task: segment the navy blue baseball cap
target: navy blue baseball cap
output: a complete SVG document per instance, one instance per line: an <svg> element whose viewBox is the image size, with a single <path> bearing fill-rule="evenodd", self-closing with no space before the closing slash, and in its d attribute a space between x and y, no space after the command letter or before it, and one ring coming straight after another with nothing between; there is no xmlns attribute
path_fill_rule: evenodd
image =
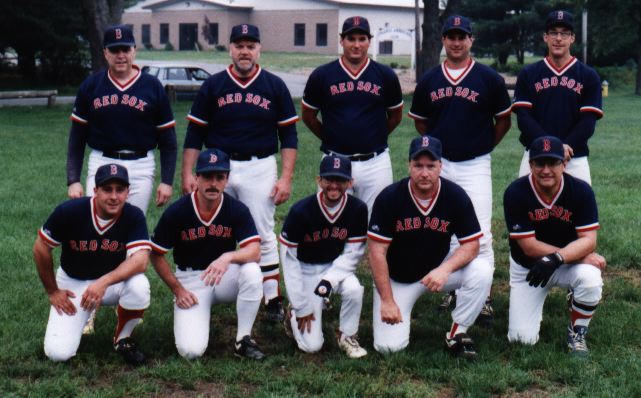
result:
<svg viewBox="0 0 641 398"><path fill-rule="evenodd" d="M108 48L116 46L122 46L135 47L136 45L134 37L133 32L130 26L126 25L116 25L108 27L104 32L103 43L103 48Z"/></svg>
<svg viewBox="0 0 641 398"><path fill-rule="evenodd" d="M553 136L543 136L534 140L530 146L529 151L529 160L532 160L543 157L564 160L564 149L562 141L558 138Z"/></svg>
<svg viewBox="0 0 641 398"><path fill-rule="evenodd" d="M218 149L212 148L201 152L198 158L196 168L196 173L200 174L203 173L213 172L217 171L228 172L230 171L230 159L228 154Z"/></svg>
<svg viewBox="0 0 641 398"><path fill-rule="evenodd" d="M370 28L368 20L364 17L360 16L354 16L346 19L343 24L341 34L341 38L350 33L362 33L367 35L371 38Z"/></svg>
<svg viewBox="0 0 641 398"><path fill-rule="evenodd" d="M468 18L460 15L450 15L445 21L442 30L442 34L445 35L449 32L454 30L458 30L463 32L469 35L472 35L471 22Z"/></svg>
<svg viewBox="0 0 641 398"><path fill-rule="evenodd" d="M321 159L319 177L336 177L343 178L347 180L352 180L351 172L352 168L350 159L346 157L334 154L325 156L322 160Z"/></svg>
<svg viewBox="0 0 641 398"><path fill-rule="evenodd" d="M409 159L412 160L416 159L420 155L426 153L432 156L436 160L440 160L442 156L442 145L441 141L437 138L428 135L424 135L416 138L412 140L410 145L409 152Z"/></svg>
<svg viewBox="0 0 641 398"><path fill-rule="evenodd" d="M248 40L258 42L260 42L260 33L258 27L250 24L242 24L232 27L230 37L230 42L235 42L241 40Z"/></svg>
<svg viewBox="0 0 641 398"><path fill-rule="evenodd" d="M574 31L573 20L573 15L566 11L560 10L550 12L546 20L546 31L552 27L560 26L565 27L573 31Z"/></svg>
<svg viewBox="0 0 641 398"><path fill-rule="evenodd" d="M114 163L101 165L97 170L95 176L95 185L99 187L111 181L118 181L128 186L129 184L128 172L126 167Z"/></svg>

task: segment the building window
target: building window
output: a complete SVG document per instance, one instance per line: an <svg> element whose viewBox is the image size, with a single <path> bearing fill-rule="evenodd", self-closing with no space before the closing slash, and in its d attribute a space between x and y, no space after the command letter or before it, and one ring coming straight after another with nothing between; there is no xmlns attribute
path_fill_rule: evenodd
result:
<svg viewBox="0 0 641 398"><path fill-rule="evenodd" d="M214 45L220 44L219 43L219 28L218 23L209 23L208 40L209 44Z"/></svg>
<svg viewBox="0 0 641 398"><path fill-rule="evenodd" d="M327 39L328 25L325 23L321 24L316 24L316 46L327 46Z"/></svg>
<svg viewBox="0 0 641 398"><path fill-rule="evenodd" d="M169 41L169 24L165 23L161 23L160 26L160 44L167 44Z"/></svg>
<svg viewBox="0 0 641 398"><path fill-rule="evenodd" d="M305 46L305 24L296 23L295 25L294 23L294 45L297 46Z"/></svg>
<svg viewBox="0 0 641 398"><path fill-rule="evenodd" d="M380 42L379 43L379 54L385 54L389 55L393 54L393 41L382 41Z"/></svg>
<svg viewBox="0 0 641 398"><path fill-rule="evenodd" d="M151 42L150 37L150 25L148 24L143 24L142 27L142 43L145 44L145 45L150 43Z"/></svg>

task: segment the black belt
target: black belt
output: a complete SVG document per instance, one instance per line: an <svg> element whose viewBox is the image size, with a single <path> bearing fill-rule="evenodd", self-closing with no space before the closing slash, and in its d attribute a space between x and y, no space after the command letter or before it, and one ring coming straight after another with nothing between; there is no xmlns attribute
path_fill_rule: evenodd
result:
<svg viewBox="0 0 641 398"><path fill-rule="evenodd" d="M103 156L114 159L125 160L135 160L143 158L147 156L147 151L134 151L130 152L108 151L103 151Z"/></svg>
<svg viewBox="0 0 641 398"><path fill-rule="evenodd" d="M384 149L381 150L364 154L345 155L329 150L324 150L323 152L327 155L334 155L343 156L348 158L352 161L366 161L371 159L381 154L386 150Z"/></svg>
<svg viewBox="0 0 641 398"><path fill-rule="evenodd" d="M247 161L252 160L252 158L262 159L272 155L272 153L268 153L255 155L249 155L237 153L231 153L230 155L230 159L236 161Z"/></svg>

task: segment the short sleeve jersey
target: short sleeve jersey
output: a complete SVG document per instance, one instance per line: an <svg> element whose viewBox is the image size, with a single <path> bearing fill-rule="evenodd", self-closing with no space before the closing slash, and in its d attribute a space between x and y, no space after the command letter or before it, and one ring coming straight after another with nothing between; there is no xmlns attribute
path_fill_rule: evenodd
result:
<svg viewBox="0 0 641 398"><path fill-rule="evenodd" d="M191 142L190 135L197 134L198 126L205 128L204 146L208 148L218 148L230 154L255 155L269 155L278 152L279 129L290 126L280 137L282 148L297 148L296 130L292 126L298 119L290 93L282 79L258 66L255 73L246 80L242 80L233 73L231 65L226 70L210 76L201 86L187 118L191 122L188 127L186 143ZM200 145L187 144L200 148L202 141L196 140Z"/></svg>
<svg viewBox="0 0 641 398"><path fill-rule="evenodd" d="M402 107L403 103L401 88L398 78L391 68L368 59L361 69L354 74L344 64L342 58L314 69L307 82L302 102L305 107L320 111L323 120L321 150L334 152L346 155L368 153L384 150L387 146L388 131L387 126L387 111Z"/></svg>
<svg viewBox="0 0 641 398"><path fill-rule="evenodd" d="M451 235L455 235L461 244L481 238L482 233L470 199L463 189L454 183L441 177L439 187L427 208L423 206L411 191L410 180L406 178L385 188L375 200L369 225L368 237L373 240L389 244L387 259L390 277L396 282L411 283L418 281L433 269L439 266L449 252Z"/></svg>
<svg viewBox="0 0 641 398"><path fill-rule="evenodd" d="M137 73L128 83L120 84L106 69L89 77L82 83L76 97L71 117L72 121L89 127L88 145L95 150L125 150L148 151L157 147L158 135L168 128L174 127L175 123L168 98L162 85L156 77L140 71L138 67L134 66Z"/></svg>
<svg viewBox="0 0 641 398"><path fill-rule="evenodd" d="M330 263L342 254L346 243L366 242L368 212L366 204L360 200L350 195L345 195L342 200L337 211L333 214L328 210L322 200L322 193L318 192L303 199L293 205L284 223L279 241L284 245L297 248L297 258L302 262L310 264L323 264Z"/></svg>
<svg viewBox="0 0 641 398"><path fill-rule="evenodd" d="M121 214L102 226L99 222L94 198L84 197L67 201L58 206L49 217L39 231L40 238L48 245L53 248L60 246L62 250L60 262L62 268L66 274L75 279L84 280L91 280L96 279L114 270L126 259L128 251L142 246L150 250L150 245L145 217L140 209L126 202Z"/></svg>
<svg viewBox="0 0 641 398"><path fill-rule="evenodd" d="M248 209L243 203L227 194L223 194L221 203L212 214L204 215L199 209L197 193L193 192L180 198L169 207L162 215L154 231L151 244L154 251L163 255L173 248L173 259L179 269L184 270L189 267L198 270L205 270L210 263L226 252L236 250L237 246L243 247L252 242L260 240L253 220Z"/></svg>
<svg viewBox="0 0 641 398"><path fill-rule="evenodd" d="M421 77L416 87L409 116L418 120L424 120L427 124L426 134L439 138L443 146L443 157L451 161L465 161L491 152L494 146L495 135L494 130L494 118L509 117L511 110L511 102L502 77L490 68L472 60L464 71L456 80L449 74L445 63L430 70Z"/></svg>
<svg viewBox="0 0 641 398"><path fill-rule="evenodd" d="M556 68L547 58L525 67L518 75L514 96L514 102L513 107L516 111L523 108L530 109L533 117L547 134L558 137L565 142L579 120L581 112L592 112L599 118L603 117L602 105L601 82L595 70L573 57L568 64L560 69ZM587 141L573 145L574 156L585 156L589 154ZM522 131L520 138L521 143L528 149L531 143Z"/></svg>
<svg viewBox="0 0 641 398"><path fill-rule="evenodd" d="M525 255L523 251L518 244L518 239L534 237L539 241L561 248L578 238L578 233L598 229L599 227L597 206L594 194L590 186L585 182L564 173L562 182L558 192L550 202L545 201L536 191L531 175L521 177L509 185L504 194L504 206L505 218L508 230L511 255L514 260L529 269L534 259Z"/></svg>

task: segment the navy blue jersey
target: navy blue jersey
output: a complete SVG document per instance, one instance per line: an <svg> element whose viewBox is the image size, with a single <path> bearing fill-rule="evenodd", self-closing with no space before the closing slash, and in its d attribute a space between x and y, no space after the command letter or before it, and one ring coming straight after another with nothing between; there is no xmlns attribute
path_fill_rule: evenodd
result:
<svg viewBox="0 0 641 398"><path fill-rule="evenodd" d="M428 129L423 133L439 138L443 146L443 157L452 161L462 161L471 159L491 152L495 142L494 118L511 116L511 102L502 77L491 68L471 60L465 71L456 79L449 75L445 63L433 68L422 76L416 87L409 116L418 120L425 120Z"/></svg>
<svg viewBox="0 0 641 398"><path fill-rule="evenodd" d="M95 198L85 197L77 199L73 199L60 204L49 217L39 231L40 238L51 247L62 247L60 264L65 273L73 278L81 280L91 280L99 278L115 269L126 259L127 251L143 246L150 250L150 244L144 213L137 207L126 202L121 213L101 228L95 206Z"/></svg>
<svg viewBox="0 0 641 398"><path fill-rule="evenodd" d="M268 155L278 152L278 138L283 148L297 148L297 140L295 122L299 119L295 111L291 96L283 80L258 66L254 74L247 80L242 80L234 74L230 65L226 70L210 76L202 85L187 117L190 122L185 140L185 147L200 150L203 144L208 148L218 148L230 154L255 155Z"/></svg>
<svg viewBox="0 0 641 398"><path fill-rule="evenodd" d="M520 141L527 149L533 140L542 135L551 135L560 138L563 142L571 145L574 151L574 156L585 156L589 154L587 142L594 132L594 124L584 127L592 131L581 131L581 128L576 128L582 112L592 112L598 119L603 116L600 78L592 68L572 57L571 61L561 69L556 69L547 58L525 67L519 74L515 88L513 109L518 113L528 111L538 125L533 128L525 124L518 124L521 130Z"/></svg>
<svg viewBox="0 0 641 398"><path fill-rule="evenodd" d="M398 78L392 69L369 59L355 75L344 64L342 58L339 59L319 67L313 71L308 80L304 91L303 106L320 111L322 118L322 137L321 150L345 154L369 153L384 150L387 146L387 138L389 133L387 127L387 111L403 106L401 87Z"/></svg>
<svg viewBox="0 0 641 398"><path fill-rule="evenodd" d="M163 87L156 77L141 72L138 67L134 66L137 73L130 81L123 85L113 78L108 70L104 70L89 77L82 83L77 95L71 117L72 121L89 127L88 144L93 149L105 151L132 150L137 151L148 151L156 148L158 141L157 134L162 134L164 130L176 126L168 98Z"/></svg>
<svg viewBox="0 0 641 398"><path fill-rule="evenodd" d="M279 240L284 245L297 248L297 258L302 262L312 264L324 264L332 262L343 253L345 243L363 242L366 240L368 212L366 204L359 199L346 194L343 198L338 211L332 215L327 209L319 192L303 199L292 206L286 219Z"/></svg>
<svg viewBox="0 0 641 398"><path fill-rule="evenodd" d="M242 247L251 242L260 241L254 222L247 207L243 203L227 194L223 194L221 202L217 209L210 215L203 215L199 209L196 192L180 198L169 207L162 215L154 231L151 244L154 251L161 254L166 254L172 247L174 261L178 268L184 270L188 267L199 270L203 270L224 253L236 250L237 244Z"/></svg>
<svg viewBox="0 0 641 398"><path fill-rule="evenodd" d="M387 260L390 278L400 283L412 283L418 281L433 269L439 266L449 252L451 236L455 234L460 244L478 239L483 235L478 222L471 200L462 188L449 180L441 177L439 187L427 208L423 207L411 191L409 178L405 178L385 188L375 200L369 226L368 237L373 240L390 244L387 253Z"/></svg>
<svg viewBox="0 0 641 398"><path fill-rule="evenodd" d="M539 241L561 248L578 239L578 233L593 230L599 228L597 207L594 194L590 186L583 181L564 173L561 185L558 192L551 202L546 202L537 192L534 187L531 174L518 179L509 185L504 194L504 206L505 218L509 234L511 256L518 263L529 269L534 259L526 256L518 244L517 240L530 237L534 237Z"/></svg>

